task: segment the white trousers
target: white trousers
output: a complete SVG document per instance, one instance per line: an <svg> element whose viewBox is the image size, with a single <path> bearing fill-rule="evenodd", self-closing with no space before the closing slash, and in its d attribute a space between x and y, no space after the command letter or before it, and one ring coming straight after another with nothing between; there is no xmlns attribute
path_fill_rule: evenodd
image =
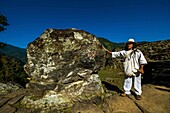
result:
<svg viewBox="0 0 170 113"><path fill-rule="evenodd" d="M124 86L123 87L126 94L131 94L130 89L131 91L132 85L132 83L133 81L132 81L134 77L134 86L136 96L137 95L141 95L142 91L142 90L141 86L142 88L141 83L141 73L140 75L136 77L137 76L131 77L125 77L124 84Z"/></svg>

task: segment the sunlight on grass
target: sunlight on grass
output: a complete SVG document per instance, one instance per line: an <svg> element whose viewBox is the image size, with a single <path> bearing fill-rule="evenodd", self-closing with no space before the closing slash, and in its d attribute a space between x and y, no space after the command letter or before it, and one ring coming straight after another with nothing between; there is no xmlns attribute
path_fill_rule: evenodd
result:
<svg viewBox="0 0 170 113"><path fill-rule="evenodd" d="M124 75L122 71L123 70L117 69L105 68L101 70L100 70L98 74L99 74L101 81L103 81L109 83L111 85L117 86L119 89L123 90L122 86L123 88L124 76Z"/></svg>

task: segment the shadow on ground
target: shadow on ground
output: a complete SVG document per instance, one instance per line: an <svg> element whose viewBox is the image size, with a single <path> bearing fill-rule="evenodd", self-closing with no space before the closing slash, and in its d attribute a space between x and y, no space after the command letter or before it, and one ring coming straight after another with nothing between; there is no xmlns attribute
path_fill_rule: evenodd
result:
<svg viewBox="0 0 170 113"><path fill-rule="evenodd" d="M102 81L102 83L108 90L112 91L116 91L118 93L123 93L123 91L116 86L104 81Z"/></svg>

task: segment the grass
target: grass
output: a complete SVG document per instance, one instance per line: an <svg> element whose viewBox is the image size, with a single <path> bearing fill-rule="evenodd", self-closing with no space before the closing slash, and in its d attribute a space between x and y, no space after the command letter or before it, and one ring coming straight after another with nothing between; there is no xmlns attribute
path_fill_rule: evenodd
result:
<svg viewBox="0 0 170 113"><path fill-rule="evenodd" d="M114 92L118 92L118 93L122 91L123 91L124 75L122 71L122 70L119 69L105 68L101 70L100 70L98 74L99 74L101 80L105 90L109 90L109 93L111 90L112 94Z"/></svg>

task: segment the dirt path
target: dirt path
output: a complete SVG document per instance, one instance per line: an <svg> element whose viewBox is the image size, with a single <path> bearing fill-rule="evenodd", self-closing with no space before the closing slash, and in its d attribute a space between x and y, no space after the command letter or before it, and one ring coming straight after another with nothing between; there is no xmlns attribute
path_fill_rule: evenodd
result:
<svg viewBox="0 0 170 113"><path fill-rule="evenodd" d="M144 112L148 112L147 111L151 113L170 113L170 88L168 88L164 86L147 85L144 85L143 88L143 96L142 100L139 101L132 99L133 100L140 106L142 107Z"/></svg>
<svg viewBox="0 0 170 113"><path fill-rule="evenodd" d="M135 95L130 95L130 97L120 97L119 94L117 94L111 95L107 98L101 103L95 104L89 101L90 102L79 102L75 104L72 108L72 113L170 113L170 89L169 87L153 85L151 84L146 84L148 85L143 85L143 89L142 98L141 100L136 100L134 96ZM25 89L21 89L19 90L6 95L0 96L0 113L30 113L33 111L31 110L22 108L15 106L17 105L16 103L20 100L27 94L27 90ZM61 112L64 113L69 113L67 112Z"/></svg>
<svg viewBox="0 0 170 113"><path fill-rule="evenodd" d="M102 106L96 106L92 103L84 104L80 105L79 103L75 108L77 108L76 113L170 113L170 88L163 86L159 86L148 84L143 86L143 90L142 99L140 100L136 100L134 96L135 95L130 95L130 97L122 97L118 95L120 94L115 94L110 96L103 102ZM78 106L80 107L77 107Z"/></svg>

